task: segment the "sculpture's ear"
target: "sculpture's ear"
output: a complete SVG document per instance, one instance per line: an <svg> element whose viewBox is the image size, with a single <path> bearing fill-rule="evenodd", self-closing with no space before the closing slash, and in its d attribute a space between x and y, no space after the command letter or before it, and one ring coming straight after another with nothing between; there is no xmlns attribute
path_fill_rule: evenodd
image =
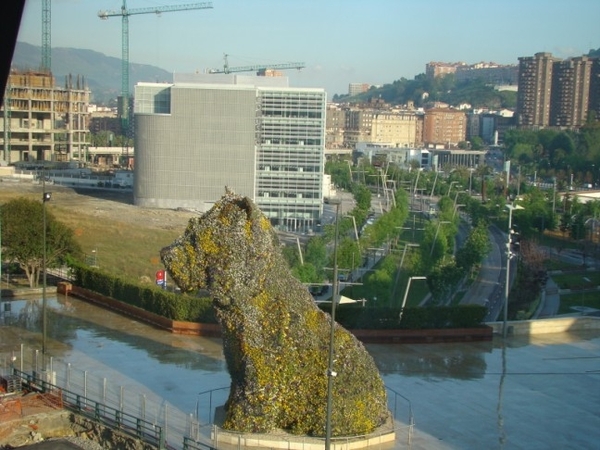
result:
<svg viewBox="0 0 600 450"><path fill-rule="evenodd" d="M235 202L238 207L242 210L246 212L248 222L249 220L250 222L253 218L254 206L250 199L248 197L244 197L239 199Z"/></svg>

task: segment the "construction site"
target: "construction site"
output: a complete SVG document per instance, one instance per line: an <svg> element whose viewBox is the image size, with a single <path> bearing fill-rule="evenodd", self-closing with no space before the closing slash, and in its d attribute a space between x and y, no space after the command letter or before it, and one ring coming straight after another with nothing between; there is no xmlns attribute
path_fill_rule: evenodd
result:
<svg viewBox="0 0 600 450"><path fill-rule="evenodd" d="M88 108L90 97L90 91L85 85L85 80L79 76L65 80L65 87L56 87L56 81L50 71L12 71L9 76L2 109L3 120L0 124L2 131L0 138L3 150L2 159L6 164L22 161L67 161L78 152L82 153L89 140L89 119Z"/></svg>

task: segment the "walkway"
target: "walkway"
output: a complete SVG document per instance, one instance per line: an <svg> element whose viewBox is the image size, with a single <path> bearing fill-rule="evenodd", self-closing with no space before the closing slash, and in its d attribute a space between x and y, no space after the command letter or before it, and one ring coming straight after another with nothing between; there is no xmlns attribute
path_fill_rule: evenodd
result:
<svg viewBox="0 0 600 450"><path fill-rule="evenodd" d="M578 331L536 336L511 336L506 341L496 338L491 342L428 344L374 344L366 345L382 374L386 386L410 398L415 419L415 429L409 446L403 427L408 416L405 405L399 404L399 435L394 449L437 450L596 448L600 440L599 381L600 330L591 332ZM194 415L197 410L210 412L208 398L197 393L227 385L230 379L225 367L220 340L186 336L176 336L72 298L51 296L48 346L58 378L64 373L62 361L71 364L70 386L81 383L87 372L88 394L104 387L100 381L106 378L107 398L118 399L122 392L123 403L145 408L147 418L158 409L160 418L168 414L168 423L177 425L176 417ZM39 297L10 301L10 308L0 307L0 362L23 342L39 343ZM169 427L168 442L181 443Z"/></svg>
<svg viewBox="0 0 600 450"><path fill-rule="evenodd" d="M471 304L481 305L488 307L488 314L485 319L486 322L496 321L502 311L504 303L504 290L506 275L505 276L506 257L503 253L505 248L506 236L496 226L489 226L489 236L491 244L491 250L482 263L477 279L470 286L460 302L464 305ZM511 275L511 280L515 279Z"/></svg>

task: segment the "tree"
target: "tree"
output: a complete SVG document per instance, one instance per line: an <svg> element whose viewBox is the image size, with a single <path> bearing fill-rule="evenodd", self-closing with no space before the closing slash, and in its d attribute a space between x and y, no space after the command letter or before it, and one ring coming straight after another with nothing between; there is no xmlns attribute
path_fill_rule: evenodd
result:
<svg viewBox="0 0 600 450"><path fill-rule="evenodd" d="M484 147L484 143L482 138L478 136L473 136L471 139L471 149L474 150L482 150Z"/></svg>
<svg viewBox="0 0 600 450"><path fill-rule="evenodd" d="M44 247L43 206L41 202L24 198L17 198L4 204L1 211L2 231L3 258L18 265L26 274L30 287L37 287L43 267ZM46 228L45 232L46 250L46 268L57 267L65 263L69 257L79 258L81 254L81 249L75 240L73 231L60 222L56 220L52 213L46 210Z"/></svg>
<svg viewBox="0 0 600 450"><path fill-rule="evenodd" d="M457 266L466 270L470 270L475 266L481 263L491 249L488 230L486 225L482 223L471 230L464 245L457 251L456 258L456 264Z"/></svg>

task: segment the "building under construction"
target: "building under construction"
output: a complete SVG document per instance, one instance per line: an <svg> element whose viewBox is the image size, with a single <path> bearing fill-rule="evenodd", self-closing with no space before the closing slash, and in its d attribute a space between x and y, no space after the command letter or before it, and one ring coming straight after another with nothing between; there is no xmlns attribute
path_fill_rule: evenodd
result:
<svg viewBox="0 0 600 450"><path fill-rule="evenodd" d="M89 141L89 115L88 110L90 91L85 85L83 78L78 76L74 79L70 76L66 78L64 87L57 87L52 73L41 71L11 71L7 84L1 111L3 119L0 123L3 131L0 135L2 152L0 159L9 164L20 162L82 160Z"/></svg>

